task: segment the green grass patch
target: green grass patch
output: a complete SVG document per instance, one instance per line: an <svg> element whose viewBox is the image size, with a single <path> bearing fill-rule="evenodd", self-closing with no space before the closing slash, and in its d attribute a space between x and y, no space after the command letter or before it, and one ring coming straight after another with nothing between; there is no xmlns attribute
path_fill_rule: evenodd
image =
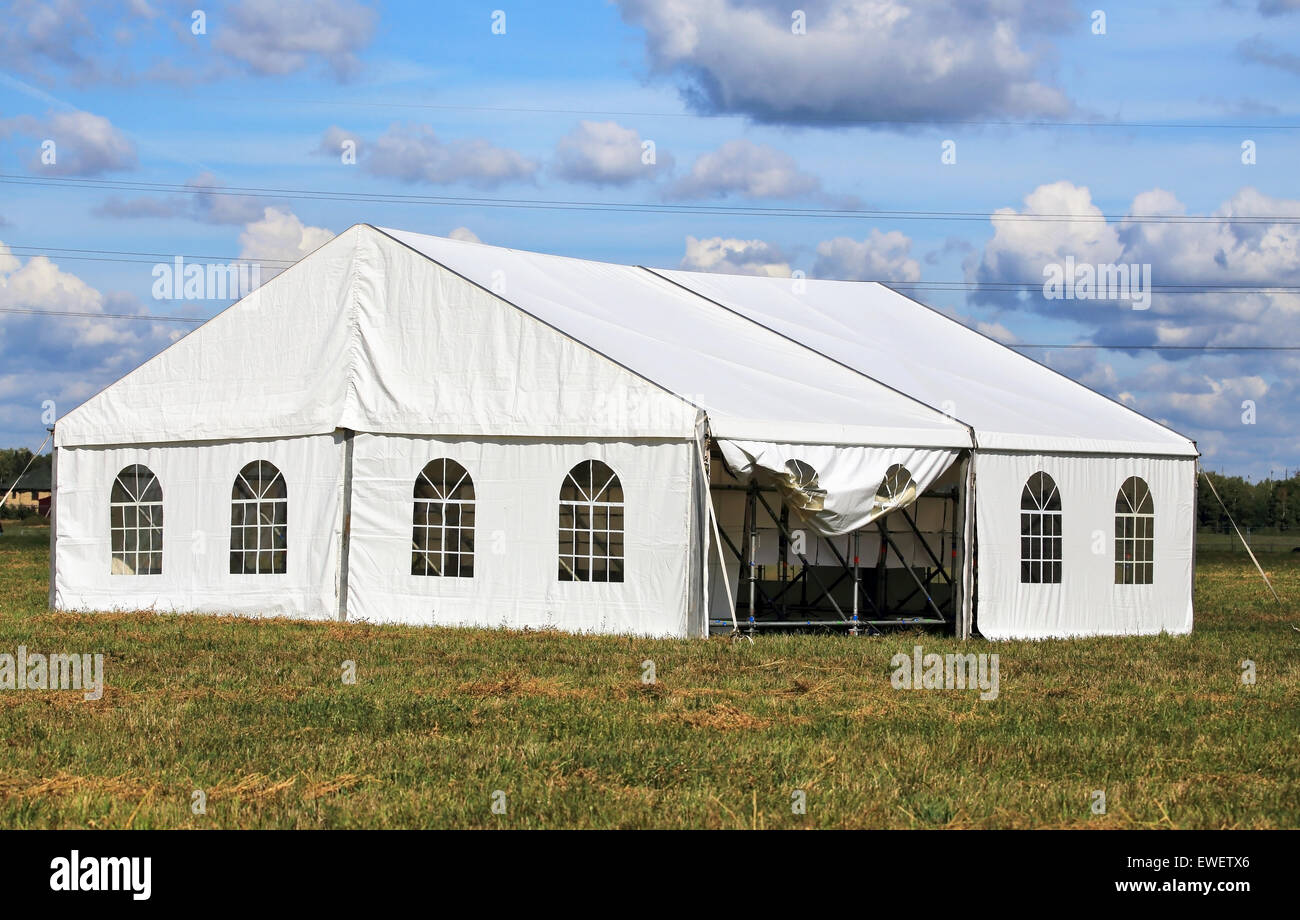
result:
<svg viewBox="0 0 1300 920"><path fill-rule="evenodd" d="M141 613L73 615L47 611L47 529L8 527L0 542L0 650L105 654L104 698L85 702L78 691L0 691L0 827L52 827L602 827L1296 827L1300 813L1300 631L1300 559L1274 555L1265 563L1287 605L1278 608L1243 554L1202 555L1197 568L1197 625L1193 636L963 644L934 636L762 636L757 642L648 640L526 632L416 628ZM899 691L890 687L890 657L918 643L928 652L998 652L1001 696L983 703L975 691ZM1090 814L1090 792L1106 792L1107 815ZM1254 660L1258 683L1243 686L1241 660ZM654 660L658 683L642 684L642 661ZM806 792L807 814L791 813L795 789ZM193 791L206 793L206 815L191 812ZM356 661L356 684L341 681L344 660ZM490 809L496 790L505 792L506 815Z"/></svg>

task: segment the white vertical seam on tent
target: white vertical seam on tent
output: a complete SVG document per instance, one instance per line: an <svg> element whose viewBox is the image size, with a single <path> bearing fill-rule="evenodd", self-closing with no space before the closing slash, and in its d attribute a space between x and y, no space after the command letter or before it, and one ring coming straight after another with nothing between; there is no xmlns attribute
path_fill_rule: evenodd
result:
<svg viewBox="0 0 1300 920"><path fill-rule="evenodd" d="M1201 474L1209 485L1212 493L1221 506L1249 555L1275 599L1277 603L1281 604L1281 600L1255 555L1236 524L1205 471L1201 469Z"/></svg>

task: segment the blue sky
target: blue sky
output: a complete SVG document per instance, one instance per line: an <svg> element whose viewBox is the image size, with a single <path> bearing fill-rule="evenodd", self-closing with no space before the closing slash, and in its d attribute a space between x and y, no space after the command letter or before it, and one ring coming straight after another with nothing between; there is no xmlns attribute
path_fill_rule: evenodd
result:
<svg viewBox="0 0 1300 920"><path fill-rule="evenodd" d="M627 0L557 4L359 4L348 0L206 3L202 34L194 34L194 5L141 0L81 3L0 2L0 309L62 311L57 317L0 311L0 446L37 446L43 437L42 403L52 399L60 415L191 328L183 323L102 318L99 314L210 317L229 301L159 301L151 295L154 265L178 255L285 263L355 222L474 236L488 243L645 265L895 281L923 300L1013 344L1191 345L1180 350L1030 349L1026 352L1198 440L1208 468L1260 477L1300 466L1300 353L1260 348L1300 344L1300 1L1116 4L1005 0L940 4L861 0ZM1036 288L1045 265L1064 261L1149 263L1158 289L1149 311L1120 302L1046 300ZM353 194L677 205L675 214L344 199ZM717 214L717 207L926 212L939 217ZM1069 219L993 222L1000 209ZM341 141L355 142L358 162L342 163ZM940 162L943 142L955 142L956 163ZM42 142L53 140L55 162L41 162ZM1243 163L1242 142L1254 141L1255 163ZM655 163L642 162L643 142L655 143ZM1007 282L1029 282L1026 293L1007 293Z"/></svg>

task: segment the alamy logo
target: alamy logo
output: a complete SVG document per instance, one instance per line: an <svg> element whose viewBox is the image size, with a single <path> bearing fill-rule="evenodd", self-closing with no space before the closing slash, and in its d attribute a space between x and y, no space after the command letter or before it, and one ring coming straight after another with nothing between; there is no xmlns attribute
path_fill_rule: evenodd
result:
<svg viewBox="0 0 1300 920"><path fill-rule="evenodd" d="M1105 264L1075 263L1074 257L1068 256L1063 263L1050 263L1044 266L1042 273L1044 278L1043 295L1047 300L1126 300L1131 302L1133 310L1147 310L1151 304L1151 277L1152 267L1149 263L1117 264Z"/></svg>
<svg viewBox="0 0 1300 920"><path fill-rule="evenodd" d="M54 891L130 891L134 900L149 900L151 893L151 857L81 857L78 850L72 850L69 857L57 857L50 862L51 869L50 888Z"/></svg>
<svg viewBox="0 0 1300 920"><path fill-rule="evenodd" d="M894 655L889 664L895 669L891 677L891 685L896 689L928 690L933 689L980 689L979 699L987 701L996 699L999 692L999 654L924 654L922 646L916 645L910 657L905 651Z"/></svg>
<svg viewBox="0 0 1300 920"><path fill-rule="evenodd" d="M172 263L157 263L152 270L154 281L151 292L155 300L235 300L243 298L261 285L261 263L236 262L225 264L186 264L182 256L176 256Z"/></svg>
<svg viewBox="0 0 1300 920"><path fill-rule="evenodd" d="M6 653L0 654L0 690L84 690L85 700L99 700L103 694L103 654L54 654L28 653L27 647L19 645L16 656Z"/></svg>

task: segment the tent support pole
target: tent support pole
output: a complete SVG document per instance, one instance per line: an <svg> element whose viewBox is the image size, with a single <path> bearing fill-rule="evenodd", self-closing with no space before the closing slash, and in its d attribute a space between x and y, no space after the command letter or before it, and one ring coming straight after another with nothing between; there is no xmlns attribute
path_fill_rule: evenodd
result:
<svg viewBox="0 0 1300 920"><path fill-rule="evenodd" d="M887 602L887 553L888 549L883 519L877 518L876 525L881 537L879 545L875 570L876 574L875 599L875 607L883 616Z"/></svg>
<svg viewBox="0 0 1300 920"><path fill-rule="evenodd" d="M858 632L860 579L859 572L859 548L860 533L856 529L852 536L853 582L854 586L853 595L852 621L853 625L850 631L850 635L856 636Z"/></svg>
<svg viewBox="0 0 1300 920"><path fill-rule="evenodd" d="M788 536L789 524L789 513L788 508L783 502L781 510L781 519L779 523L779 579L783 589L788 580L788 557L790 540ZM779 612L780 618L784 619L787 612L787 606L783 600Z"/></svg>
<svg viewBox="0 0 1300 920"><path fill-rule="evenodd" d="M708 497L708 516L712 526L719 562L734 632L739 632L735 609L735 597L732 593L727 572L727 562L723 554L722 543L723 534L720 529L714 504L712 498L711 482L705 462L704 445L697 439L698 456L703 479L705 493ZM705 615L705 636L708 633L709 610L706 604Z"/></svg>
<svg viewBox="0 0 1300 920"><path fill-rule="evenodd" d="M58 466L59 452L57 446L53 446L51 464L50 518L49 585L48 589L49 597L48 604L52 610L55 605L55 594L57 571L57 515L56 511L58 500Z"/></svg>
<svg viewBox="0 0 1300 920"><path fill-rule="evenodd" d="M747 506L746 517L749 523L748 536L748 558L749 580L748 619L751 634L756 620L756 603L757 569L755 559L757 548L758 538L755 501L757 494L757 484L751 484Z"/></svg>
<svg viewBox="0 0 1300 920"><path fill-rule="evenodd" d="M341 523L339 565L337 619L341 622L347 621L347 606L350 542L350 526L353 468L353 441L355 432L350 429L341 429L343 437L343 477L341 507Z"/></svg>
<svg viewBox="0 0 1300 920"><path fill-rule="evenodd" d="M958 638L965 640L971 638L973 631L975 553L976 456L973 450L966 457L962 510L961 575L961 600L958 621Z"/></svg>

